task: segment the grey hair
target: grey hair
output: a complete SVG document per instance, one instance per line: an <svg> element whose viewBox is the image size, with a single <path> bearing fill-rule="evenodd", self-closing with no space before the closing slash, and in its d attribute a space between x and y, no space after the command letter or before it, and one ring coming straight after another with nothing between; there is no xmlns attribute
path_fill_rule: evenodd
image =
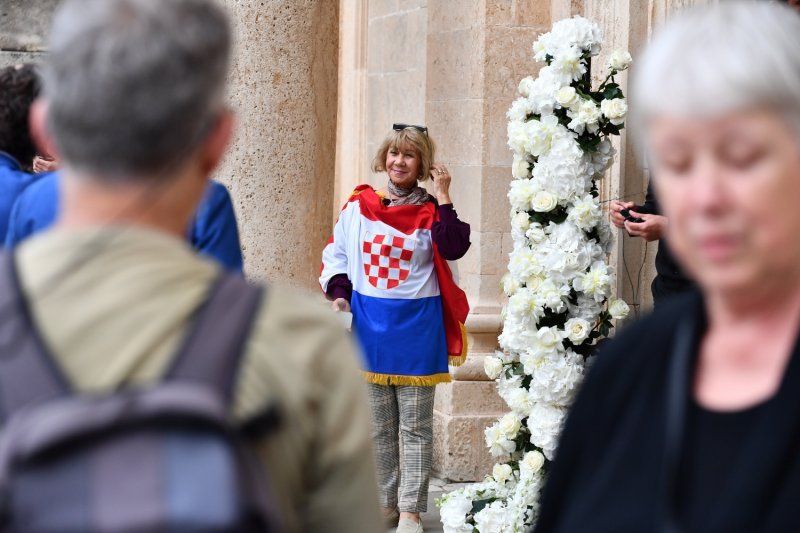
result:
<svg viewBox="0 0 800 533"><path fill-rule="evenodd" d="M226 77L230 59L231 40L229 24L225 13L211 0L66 0L56 14L51 32L48 59L44 72L44 97L49 106L47 127L66 166L101 179L116 180L161 178L184 162L205 139L224 109Z"/></svg>
<svg viewBox="0 0 800 533"><path fill-rule="evenodd" d="M656 35L636 68L631 98L634 126L640 128L650 118L666 115L709 118L744 109L767 108L780 112L800 134L800 14L784 5L761 1L726 1L715 5L692 9L666 24Z"/></svg>

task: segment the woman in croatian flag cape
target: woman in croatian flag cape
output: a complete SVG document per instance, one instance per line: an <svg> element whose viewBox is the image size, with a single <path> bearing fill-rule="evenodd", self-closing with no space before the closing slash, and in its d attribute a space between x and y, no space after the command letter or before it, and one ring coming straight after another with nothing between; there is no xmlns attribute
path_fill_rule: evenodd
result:
<svg viewBox="0 0 800 533"><path fill-rule="evenodd" d="M434 163L435 147L425 127L396 124L375 155L373 171L388 173L387 188L376 190L367 184L357 187L342 210L332 236L324 250L320 284L336 310L353 312L353 328L366 360L363 373L368 385L373 417L381 499L388 520L399 520L398 533L422 531L418 514L426 510L432 451L432 426L434 385L450 381L448 365L462 364L467 349L464 325L469 308L464 292L456 286L446 260L460 259L469 249L470 226L459 220L449 196L451 177L444 165ZM417 183L430 179L432 195ZM397 436L403 434L401 451Z"/></svg>

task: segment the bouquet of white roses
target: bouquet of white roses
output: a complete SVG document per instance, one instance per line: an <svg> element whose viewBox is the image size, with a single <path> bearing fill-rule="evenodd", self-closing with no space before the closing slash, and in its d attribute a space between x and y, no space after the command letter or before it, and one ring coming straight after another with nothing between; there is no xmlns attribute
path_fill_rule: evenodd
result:
<svg viewBox="0 0 800 533"><path fill-rule="evenodd" d="M439 501L444 532L521 532L536 519L540 491L547 466L554 456L563 422L597 342L609 335L615 319L625 318L629 310L624 301L611 299L612 269L605 263L612 237L600 206L597 182L612 164L615 152L608 137L621 133L627 113L626 101L614 75L630 66L631 56L623 50L610 55L607 78L594 90L589 73L592 58L600 53L602 37L598 27L586 19L577 17L557 22L551 32L542 35L533 45L535 59L546 63L536 78L528 77L519 82L519 96L508 111L508 144L514 155L512 170L514 179L508 194L511 205L511 223L514 248L509 257L509 270L503 280L503 289L508 298L500 341L501 352L485 359L486 374L497 381L499 394L512 410L485 431L486 444L492 455L502 459L486 480L446 495Z"/></svg>

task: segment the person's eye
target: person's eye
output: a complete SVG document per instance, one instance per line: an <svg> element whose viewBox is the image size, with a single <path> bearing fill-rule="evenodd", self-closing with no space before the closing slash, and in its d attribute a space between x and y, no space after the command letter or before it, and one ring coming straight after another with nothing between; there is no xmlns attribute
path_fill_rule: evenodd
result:
<svg viewBox="0 0 800 533"><path fill-rule="evenodd" d="M728 166L737 170L747 170L752 168L762 162L767 155L767 150L759 147L751 147L753 148L735 149L728 150L722 154L723 159Z"/></svg>
<svg viewBox="0 0 800 533"><path fill-rule="evenodd" d="M671 154L660 158L659 163L663 170L673 175L679 176L687 174L692 169L692 161L689 156L681 154Z"/></svg>

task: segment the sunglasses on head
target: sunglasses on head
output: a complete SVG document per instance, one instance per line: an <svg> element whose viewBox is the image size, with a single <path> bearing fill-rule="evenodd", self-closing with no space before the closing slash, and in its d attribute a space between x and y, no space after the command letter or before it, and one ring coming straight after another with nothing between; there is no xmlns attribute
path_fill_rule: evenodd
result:
<svg viewBox="0 0 800 533"><path fill-rule="evenodd" d="M394 131L401 131L407 128L411 128L415 129L420 132L427 134L428 128L424 126L398 123L392 125Z"/></svg>

